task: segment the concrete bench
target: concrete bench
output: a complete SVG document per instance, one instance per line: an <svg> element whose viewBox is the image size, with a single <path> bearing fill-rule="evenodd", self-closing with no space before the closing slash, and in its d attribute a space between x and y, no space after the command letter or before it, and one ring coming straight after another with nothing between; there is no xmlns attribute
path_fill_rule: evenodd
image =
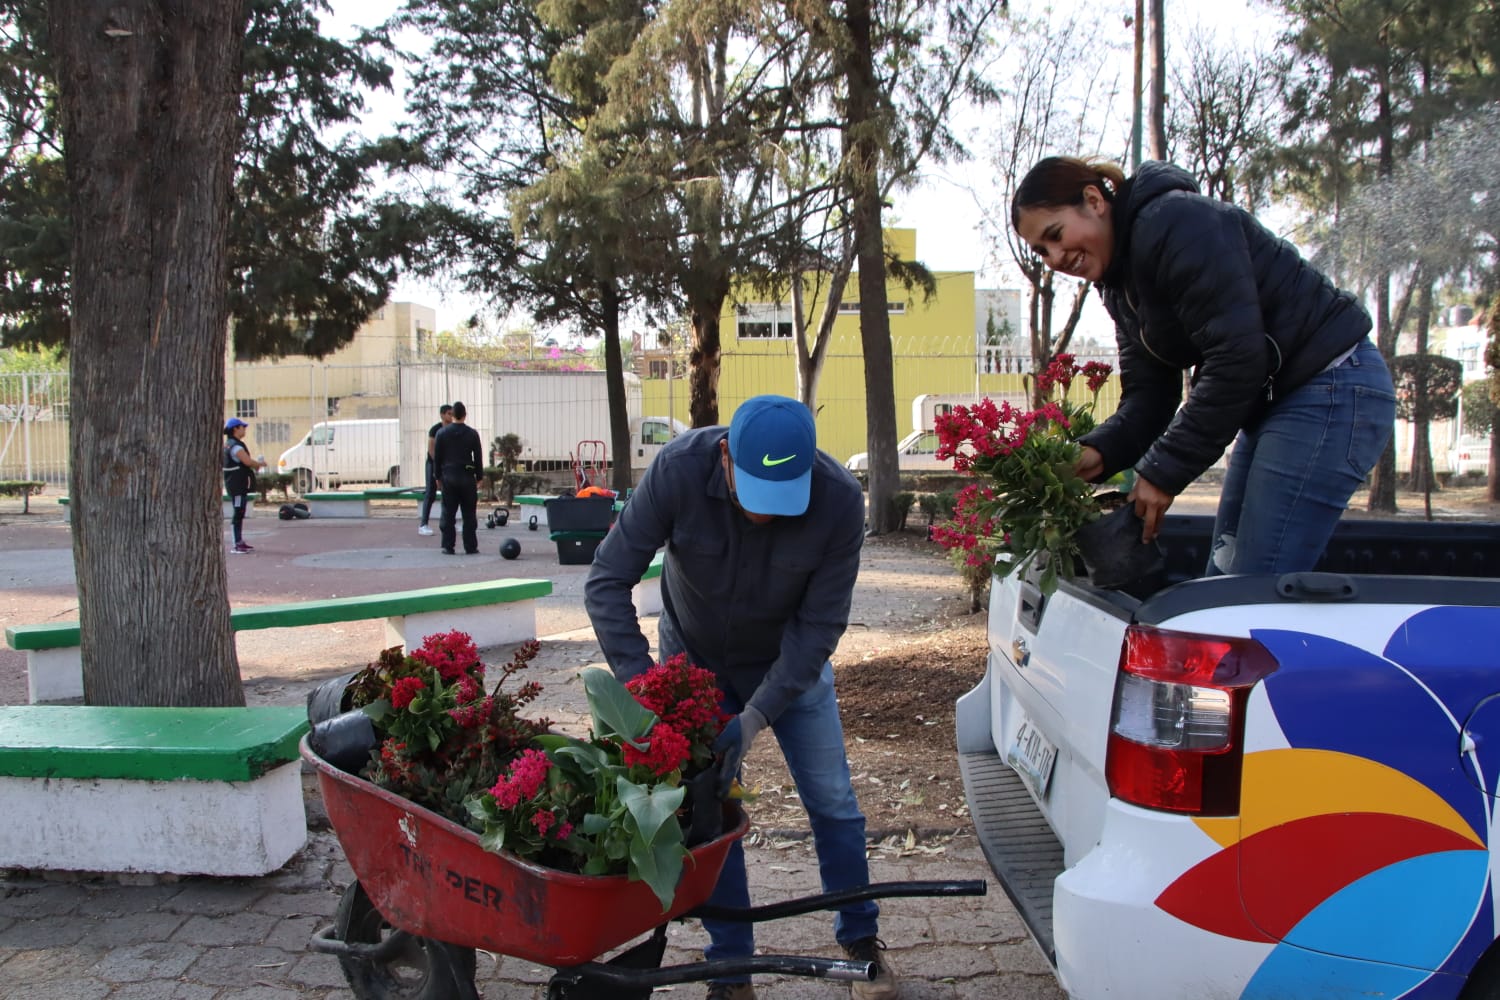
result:
<svg viewBox="0 0 1500 1000"><path fill-rule="evenodd" d="M0 796L5 804L5 820L0 825L0 868L252 876L279 870L305 843L307 834L297 743L308 727L305 709L300 705L245 708L147 708L33 705L0 707Z"/></svg>
<svg viewBox="0 0 1500 1000"><path fill-rule="evenodd" d="M284 628L386 618L386 644L416 647L429 634L457 629L469 633L481 649L532 639L536 634L535 599L552 593L551 580L510 578L466 583L415 590L240 608L231 611L231 626L237 631L271 628ZM31 704L69 701L83 698L79 623L59 622L50 624L9 626L4 635L10 648L27 653L28 695Z"/></svg>
<svg viewBox="0 0 1500 1000"><path fill-rule="evenodd" d="M305 494L303 498L309 505L314 517L321 518L367 518L373 514L372 501L403 501L420 502L423 498L425 491L419 488L405 487L376 487L358 491L322 491ZM442 493L439 489L436 496L439 502Z"/></svg>
<svg viewBox="0 0 1500 1000"><path fill-rule="evenodd" d="M65 523L71 523L71 514L70 497L66 496L57 497L58 504L62 507ZM223 517L229 520L233 515L233 509L231 499L228 495L221 495ZM246 496L252 505L262 499L262 494L252 492Z"/></svg>
<svg viewBox="0 0 1500 1000"><path fill-rule="evenodd" d="M641 580L632 590L632 600L638 616L658 614L663 610L661 591L661 579L664 553L658 552L649 565Z"/></svg>

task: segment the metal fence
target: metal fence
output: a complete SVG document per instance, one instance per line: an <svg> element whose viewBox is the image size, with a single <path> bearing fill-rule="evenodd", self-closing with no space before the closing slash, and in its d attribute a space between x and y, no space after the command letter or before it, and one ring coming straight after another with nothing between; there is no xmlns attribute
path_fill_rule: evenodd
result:
<svg viewBox="0 0 1500 1000"><path fill-rule="evenodd" d="M66 372L37 372L33 373L0 374L0 480L41 481L66 490L68 477L69 433L68 417L69 377Z"/></svg>

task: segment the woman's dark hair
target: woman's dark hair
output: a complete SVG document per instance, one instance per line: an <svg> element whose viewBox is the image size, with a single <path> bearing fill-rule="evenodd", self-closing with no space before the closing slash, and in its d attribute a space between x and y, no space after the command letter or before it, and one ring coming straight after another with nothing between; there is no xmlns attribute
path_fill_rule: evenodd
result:
<svg viewBox="0 0 1500 1000"><path fill-rule="evenodd" d="M1080 158L1055 156L1042 159L1028 171L1013 195L1011 209L1013 228L1018 228L1020 210L1040 207L1047 208L1081 205L1084 201L1086 189L1091 186L1098 188L1106 201L1111 201L1125 179L1123 171L1115 162L1104 159L1085 160Z"/></svg>

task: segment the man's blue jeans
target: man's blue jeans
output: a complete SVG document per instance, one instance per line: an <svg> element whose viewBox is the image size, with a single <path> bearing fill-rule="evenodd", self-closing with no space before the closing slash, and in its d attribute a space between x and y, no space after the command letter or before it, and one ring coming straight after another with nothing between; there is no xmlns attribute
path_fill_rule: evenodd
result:
<svg viewBox="0 0 1500 1000"><path fill-rule="evenodd" d="M825 662L816 684L791 705L771 726L810 821L824 892L869 884L864 818L853 792L830 663ZM753 923L703 920L712 943L704 950L707 959L749 957L754 951ZM750 903L743 847L737 841L732 847L709 903L722 906L747 907ZM878 904L869 901L840 908L835 919L835 940L845 945L878 934ZM732 694L726 694L723 706L726 712L738 713L743 707Z"/></svg>
<svg viewBox="0 0 1500 1000"><path fill-rule="evenodd" d="M1313 570L1351 496L1380 457L1392 433L1396 401L1389 372L1377 348L1367 339L1345 363L1322 372L1275 404L1253 429L1242 430L1234 444L1221 494L1206 575L1291 572Z"/></svg>

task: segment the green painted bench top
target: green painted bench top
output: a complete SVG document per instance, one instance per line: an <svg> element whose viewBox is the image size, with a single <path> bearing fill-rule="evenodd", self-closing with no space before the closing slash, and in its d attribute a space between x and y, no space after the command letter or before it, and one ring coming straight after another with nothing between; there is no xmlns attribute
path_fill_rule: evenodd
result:
<svg viewBox="0 0 1500 1000"><path fill-rule="evenodd" d="M303 494L302 498L307 501L322 502L386 500L411 500L420 501L424 496L425 490L418 488L396 488L386 487L355 491L322 491ZM437 495L441 496L441 490L437 490Z"/></svg>
<svg viewBox="0 0 1500 1000"><path fill-rule="evenodd" d="M643 580L647 580L661 577L664 558L664 552L658 552L651 561L642 577Z"/></svg>
<svg viewBox="0 0 1500 1000"><path fill-rule="evenodd" d="M298 758L298 742L309 726L304 706L262 706L246 708L177 708L29 705L0 707L0 776L32 778L249 781Z"/></svg>
<svg viewBox="0 0 1500 1000"><path fill-rule="evenodd" d="M231 626L236 630L305 626L442 611L534 599L552 594L551 580L504 578L405 591L239 608L231 610ZM35 650L76 647L80 642L78 622L57 622L48 624L8 626L5 633L8 645L14 650Z"/></svg>

